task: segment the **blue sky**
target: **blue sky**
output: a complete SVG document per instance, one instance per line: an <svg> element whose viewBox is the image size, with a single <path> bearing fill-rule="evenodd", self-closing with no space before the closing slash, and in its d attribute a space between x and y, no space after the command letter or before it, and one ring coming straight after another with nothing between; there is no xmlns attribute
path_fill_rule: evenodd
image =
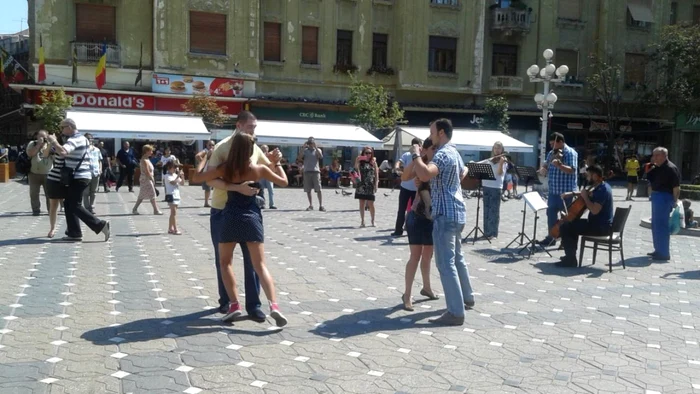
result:
<svg viewBox="0 0 700 394"><path fill-rule="evenodd" d="M0 34L15 33L20 31L20 19L22 19L21 24L22 29L27 29L27 10L28 4L27 0L0 0L0 8L3 12L0 12Z"/></svg>

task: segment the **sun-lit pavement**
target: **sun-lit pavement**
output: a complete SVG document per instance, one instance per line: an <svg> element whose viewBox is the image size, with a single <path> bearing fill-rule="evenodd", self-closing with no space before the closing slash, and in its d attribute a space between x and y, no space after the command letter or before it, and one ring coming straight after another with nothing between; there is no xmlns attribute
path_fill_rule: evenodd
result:
<svg viewBox="0 0 700 394"><path fill-rule="evenodd" d="M550 263L556 260L540 253L527 260L502 250L520 229L522 201L510 201L502 207L501 237L492 245L482 241L464 246L476 293L477 307L468 313L464 327L433 327L426 320L444 309L444 300L425 302L417 295L415 313L399 309L407 251L406 238L390 239L399 193L380 190L377 200L379 228L360 228L356 200L325 189L327 212L304 212L306 198L299 189L276 190L277 211L265 211L266 260L275 279L281 305L291 323L281 331L247 320L228 325L218 322L215 274L207 208L203 208L200 187L185 187L180 216L182 236L167 235L167 216L159 216L129 214L136 195L124 192L98 195L97 214L112 221L113 238L107 243L92 233L81 244L67 244L42 238L48 231L48 216L30 216L27 186L14 182L0 187L0 393L159 393L163 392L270 393L388 393L507 392L676 393L700 392L700 308L700 238L674 237L672 243L673 260L665 264L653 263L644 255L651 250L651 234L638 223L651 212L647 201L635 201L625 235L627 270L616 264L612 273L607 273L607 254L599 253L597 265L590 267L591 252L587 250L583 269L557 269ZM475 200L469 200L467 231L474 225ZM233 262L240 279L242 263L238 254ZM432 284L440 292L437 270L433 269ZM624 192L616 189L616 204L621 207ZM58 235L65 230L62 215Z"/></svg>

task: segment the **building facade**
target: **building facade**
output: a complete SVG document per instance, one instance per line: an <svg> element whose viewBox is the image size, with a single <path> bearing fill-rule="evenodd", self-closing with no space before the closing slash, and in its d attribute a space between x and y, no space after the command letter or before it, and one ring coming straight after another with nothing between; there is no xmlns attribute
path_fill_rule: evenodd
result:
<svg viewBox="0 0 700 394"><path fill-rule="evenodd" d="M591 55L618 64L623 68L625 97L633 101L635 89L649 81L644 52L665 24L700 21L700 0L262 0L131 0L67 1L29 0L31 56L36 67L40 40L44 46L48 85L62 85L85 94L95 94L94 65L106 43L107 52L107 83L102 91L155 96L152 111L176 111L175 103L161 104L157 102L192 93L200 79L213 93L212 83L229 103L236 103L230 113L234 116L246 102L263 118L306 121L346 122L353 116L345 104L353 78L382 85L405 107L410 124L420 125L439 115L451 116L461 127L476 127L485 98L495 94L508 96L514 120L510 126L515 137L537 146L541 113L531 98L542 86L530 83L525 72L531 64L543 65L542 52L548 47L555 51L554 63L569 65L567 82L556 87L558 98L550 128L563 131L578 148L594 152L604 138L605 122L585 81L591 70ZM624 149L646 154L655 144L664 143L681 147L683 134L673 130L673 115L655 113L630 120ZM72 57L75 52L78 63L78 81L72 79ZM134 84L140 65L143 71L141 83Z"/></svg>

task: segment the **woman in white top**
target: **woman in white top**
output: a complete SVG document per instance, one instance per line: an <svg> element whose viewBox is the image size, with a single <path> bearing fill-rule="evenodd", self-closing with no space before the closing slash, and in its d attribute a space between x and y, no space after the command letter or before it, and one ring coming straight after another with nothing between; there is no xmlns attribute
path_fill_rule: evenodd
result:
<svg viewBox="0 0 700 394"><path fill-rule="evenodd" d="M481 161L480 163L487 163L491 165L496 180L483 180L482 185L484 208L483 214L484 230L484 237L488 239L497 238L500 219L501 192L505 175L505 165L507 160L503 155L499 158ZM504 148L502 142L495 142L492 148L491 155L492 157L500 155L504 153Z"/></svg>

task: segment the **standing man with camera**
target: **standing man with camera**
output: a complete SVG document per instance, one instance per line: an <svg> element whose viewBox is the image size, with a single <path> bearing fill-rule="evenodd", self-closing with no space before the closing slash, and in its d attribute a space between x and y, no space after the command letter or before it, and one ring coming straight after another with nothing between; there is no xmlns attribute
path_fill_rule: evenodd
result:
<svg viewBox="0 0 700 394"><path fill-rule="evenodd" d="M311 193L312 189L316 192L319 203L319 211L325 212L326 210L323 205L322 200L320 166L319 162L323 159L323 154L320 148L317 147L314 137L309 137L303 148L303 180L304 190L307 195L309 203L309 207L305 210L310 211L314 210Z"/></svg>
<svg viewBox="0 0 700 394"><path fill-rule="evenodd" d="M50 146L47 139L47 131L41 130L37 133L36 140L30 142L27 146L27 154L31 159L31 168L28 176L30 200L33 216L39 216L41 211L40 194L40 188L43 188L45 196L47 211L49 208L49 199L46 190L47 175L53 167L53 160L51 153Z"/></svg>
<svg viewBox="0 0 700 394"><path fill-rule="evenodd" d="M133 192L133 179L135 167L139 163L136 159L135 154L128 141L123 142L123 147L117 154L117 158L120 168L120 172L116 188L117 193L126 178L127 181L129 192Z"/></svg>

